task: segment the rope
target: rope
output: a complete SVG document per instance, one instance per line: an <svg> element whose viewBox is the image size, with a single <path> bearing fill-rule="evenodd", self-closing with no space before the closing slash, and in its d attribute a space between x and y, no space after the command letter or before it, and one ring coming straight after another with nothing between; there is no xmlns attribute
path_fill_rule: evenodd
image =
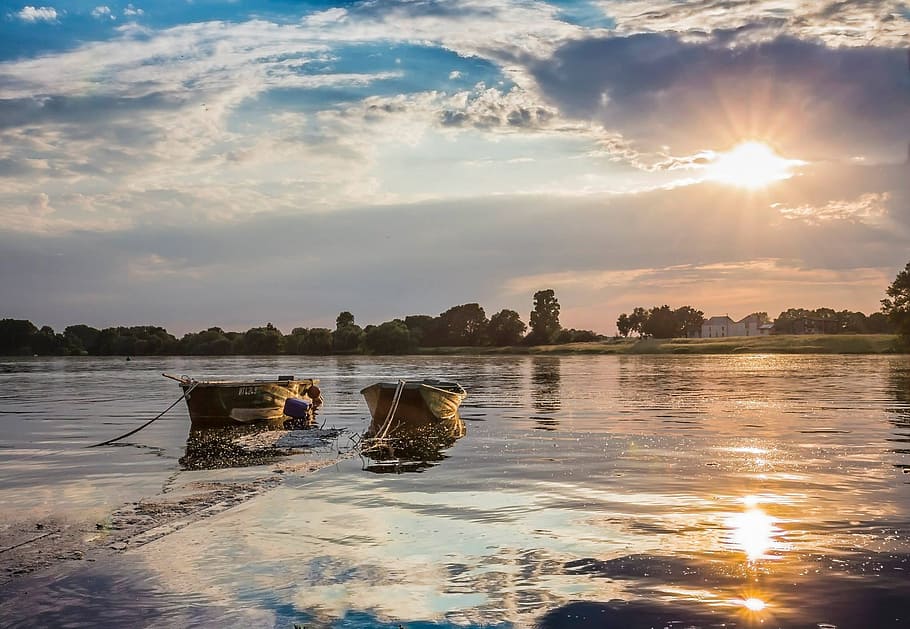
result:
<svg viewBox="0 0 910 629"><path fill-rule="evenodd" d="M375 437L369 439L365 439L360 442L360 452L368 452L378 447L381 447L382 443L386 441L387 436L399 404L402 393L406 383L406 380L399 380L386 418L382 426L377 432Z"/></svg>
<svg viewBox="0 0 910 629"><path fill-rule="evenodd" d="M199 383L199 381L193 381L192 385L188 387L176 401L158 415L141 426L122 435L112 439L99 443L87 446L89 448L97 447L110 444L132 435L138 432L160 418L175 406L182 400L187 398L192 391Z"/></svg>
<svg viewBox="0 0 910 629"><path fill-rule="evenodd" d="M60 531L50 531L50 532L43 534L28 540L6 548L0 549L0 554L26 545L59 532Z"/></svg>

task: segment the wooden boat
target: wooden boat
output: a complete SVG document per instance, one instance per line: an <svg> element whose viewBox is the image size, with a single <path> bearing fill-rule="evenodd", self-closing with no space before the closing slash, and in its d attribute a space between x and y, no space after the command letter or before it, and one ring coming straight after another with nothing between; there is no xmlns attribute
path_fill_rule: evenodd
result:
<svg viewBox="0 0 910 629"><path fill-rule="evenodd" d="M206 427L225 426L281 419L285 414L286 402L295 402L293 407L298 408L309 405L314 415L323 402L316 379L296 379L292 376L281 376L273 380L243 380L239 381L217 380L199 380L185 376L179 377L162 374L177 381L184 392L191 421L193 427Z"/></svg>
<svg viewBox="0 0 910 629"><path fill-rule="evenodd" d="M465 424L458 413L459 406L468 394L457 383L434 380L408 381L377 383L362 390L372 416L372 421L361 442L360 453L374 462L364 468L375 473L417 471L437 464L445 458L444 451L466 434Z"/></svg>
<svg viewBox="0 0 910 629"><path fill-rule="evenodd" d="M362 389L361 393L365 399L374 422L384 423L388 419L390 410L394 410L394 420L418 423L433 422L450 419L456 416L459 406L467 396L466 390L457 383L431 379L415 381L379 382Z"/></svg>

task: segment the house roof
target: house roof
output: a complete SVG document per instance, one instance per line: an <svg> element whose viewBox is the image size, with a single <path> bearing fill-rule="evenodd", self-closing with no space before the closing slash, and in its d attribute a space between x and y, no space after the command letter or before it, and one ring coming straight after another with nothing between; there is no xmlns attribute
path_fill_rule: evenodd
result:
<svg viewBox="0 0 910 629"><path fill-rule="evenodd" d="M713 316L705 321L704 325L727 325L735 323L730 317L725 315L726 316Z"/></svg>

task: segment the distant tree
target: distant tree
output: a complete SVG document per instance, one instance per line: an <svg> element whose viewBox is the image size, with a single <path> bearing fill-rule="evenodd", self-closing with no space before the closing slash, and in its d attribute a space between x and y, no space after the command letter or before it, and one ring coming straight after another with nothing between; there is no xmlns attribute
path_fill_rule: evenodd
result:
<svg viewBox="0 0 910 629"><path fill-rule="evenodd" d="M774 332L780 334L792 334L797 333L797 326L804 320L813 316L813 311L801 308L790 308L780 314L774 322Z"/></svg>
<svg viewBox="0 0 910 629"><path fill-rule="evenodd" d="M674 312L668 305L652 307L648 313L648 317L642 326L642 333L650 337L663 339L680 337L682 334L681 325Z"/></svg>
<svg viewBox="0 0 910 629"><path fill-rule="evenodd" d="M619 333L622 337L628 337L632 329L632 322L630 318L625 312L619 315L616 323L617 329Z"/></svg>
<svg viewBox="0 0 910 629"><path fill-rule="evenodd" d="M338 329L350 325L354 325L355 321L354 315L348 311L343 311L336 317L336 329Z"/></svg>
<svg viewBox="0 0 910 629"><path fill-rule="evenodd" d="M705 321L704 312L696 309L690 306L683 306L674 310L674 316L678 324L677 332L678 336L683 337L700 336L701 328ZM764 315L767 321L767 313L759 313Z"/></svg>
<svg viewBox="0 0 910 629"><path fill-rule="evenodd" d="M464 346L477 346L485 344L488 322L483 308L478 303L470 303L452 307L439 316L441 325L445 332L446 341L447 345Z"/></svg>
<svg viewBox="0 0 910 629"><path fill-rule="evenodd" d="M92 354L96 352L95 346L101 330L82 324L67 326L64 331L64 336L70 349L70 353L78 354L85 353Z"/></svg>
<svg viewBox="0 0 910 629"><path fill-rule="evenodd" d="M540 290L534 294L534 307L530 314L530 332L526 340L529 344L536 345L553 343L561 327L559 320L560 306L553 289Z"/></svg>
<svg viewBox="0 0 910 629"><path fill-rule="evenodd" d="M843 332L861 334L869 332L868 319L864 313L860 312L853 312L845 310L837 313L839 327Z"/></svg>
<svg viewBox="0 0 910 629"><path fill-rule="evenodd" d="M39 330L28 320L2 319L0 322L0 355L29 355L34 353L32 349L31 344L33 337Z"/></svg>
<svg viewBox="0 0 910 629"><path fill-rule="evenodd" d="M336 319L336 328L332 336L332 340L334 351L341 353L350 353L358 350L363 342L364 332L362 328L355 324L354 316L350 312L342 311Z"/></svg>
<svg viewBox="0 0 910 629"><path fill-rule="evenodd" d="M444 346L446 342L443 327L439 317L434 317L427 315L411 315L404 318L404 322L410 333L411 339L417 346L430 347Z"/></svg>
<svg viewBox="0 0 910 629"><path fill-rule="evenodd" d="M575 343L592 342L600 340L602 337L592 330L581 330L572 328L568 329L563 328L557 333L555 341L557 343L563 344L568 343Z"/></svg>
<svg viewBox="0 0 910 629"><path fill-rule="evenodd" d="M881 312L877 312L867 316L867 328L869 333L876 333L880 334L885 333L891 333L894 331L894 327L887 315Z"/></svg>
<svg viewBox="0 0 910 629"><path fill-rule="evenodd" d="M244 354L257 355L276 355L282 353L284 342L284 338L280 331L269 322L266 327L258 327L249 329L243 336L241 344L241 352Z"/></svg>
<svg viewBox="0 0 910 629"><path fill-rule="evenodd" d="M328 355L332 353L333 349L333 335L332 331L326 328L311 328L302 335L297 345L298 354L309 355Z"/></svg>
<svg viewBox="0 0 910 629"><path fill-rule="evenodd" d="M378 326L368 326L365 330L365 338L364 342L367 350L374 354L403 354L412 351L415 347L407 326L401 319L394 320L385 322Z"/></svg>
<svg viewBox="0 0 910 629"><path fill-rule="evenodd" d="M895 279L885 292L889 296L882 300L882 311L889 319L904 345L910 344L910 261L905 268L899 272Z"/></svg>
<svg viewBox="0 0 910 629"><path fill-rule="evenodd" d="M512 346L517 345L521 342L527 327L521 320L518 312L508 309L504 309L490 317L488 328L488 336L491 343L496 346Z"/></svg>
<svg viewBox="0 0 910 629"><path fill-rule="evenodd" d="M648 319L649 313L644 307L635 307L629 317L630 331L638 333L639 337L644 336L643 328Z"/></svg>

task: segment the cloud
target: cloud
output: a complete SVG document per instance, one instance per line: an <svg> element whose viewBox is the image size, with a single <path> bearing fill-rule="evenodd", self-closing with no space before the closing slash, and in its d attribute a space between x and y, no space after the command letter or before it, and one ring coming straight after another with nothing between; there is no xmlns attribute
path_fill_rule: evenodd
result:
<svg viewBox="0 0 910 629"><path fill-rule="evenodd" d="M144 14L144 10L136 7L132 4L128 4L123 10L123 14L126 16L140 16Z"/></svg>
<svg viewBox="0 0 910 629"><path fill-rule="evenodd" d="M125 323L137 319L197 321L199 326L219 323L220 314L230 309L233 320L253 324L278 311L296 314L273 321L281 327L330 325L339 310L350 310L366 324L414 313L437 314L458 303L479 302L491 313L506 307L526 313L533 291L553 286L564 307L564 325L608 331L619 313L637 305L689 303L706 311L773 310L801 304L873 311L896 270L906 263L910 226L893 212L910 213L910 209L893 190L904 185L903 173L895 168L885 176L869 165L804 174L796 192L783 188L765 195L747 194L710 183L627 195L518 195L400 204L370 205L345 211L300 213L305 199L236 184L222 190L119 192L102 200L49 197L57 211L42 218L47 229L39 233L9 230L0 237L0 282L10 302L33 312L58 312L77 319L91 310L65 307L65 302L84 290L98 296L108 316ZM869 182L890 190L889 213L872 223L835 219L812 224L783 218L774 204L821 207L840 198L860 198L854 191ZM60 215L78 206L84 230L69 230ZM194 271L177 283L155 274L155 268L174 273L183 268ZM104 233L101 222L128 218L132 221ZM272 269L307 269L292 280ZM273 210L249 216L249 209L271 204ZM144 283L137 293L124 269ZM233 304L230 296L241 293L249 299ZM208 296L204 303L193 298L202 290ZM39 295L32 289L37 283L48 288ZM399 124L394 117L375 124ZM4 225L19 219L4 215Z"/></svg>
<svg viewBox="0 0 910 629"><path fill-rule="evenodd" d="M544 97L567 116L600 122L606 129L618 132L641 149L652 150L668 145L676 152L693 153L706 149L723 150L747 138L770 141L783 156L810 159L866 156L873 160L902 159L906 152L906 129L910 127L910 94L906 82L906 54L904 50L868 47L830 49L821 44L786 38L742 46L732 46L715 38L695 43L684 41L675 35L649 34L624 37L595 38L567 43L550 60L530 66Z"/></svg>
<svg viewBox="0 0 910 629"><path fill-rule="evenodd" d="M112 15L111 9L107 6L96 6L91 13L94 18L102 19L106 17L112 20L116 20L116 16Z"/></svg>
<svg viewBox="0 0 910 629"><path fill-rule="evenodd" d="M887 212L887 202L892 198L888 192L880 193L867 193L853 200L833 200L819 207L810 205L802 205L795 207L789 207L779 204L771 205L785 218L804 221L810 224L817 224L829 221L843 221L870 222L882 218Z"/></svg>
<svg viewBox="0 0 910 629"><path fill-rule="evenodd" d="M837 46L880 46L900 48L905 46L908 26L907 5L903 0L821 0L811 2L800 0L689 0L683 3L672 0L601 0L597 4L606 15L615 21L617 32L627 35L650 32L682 34L685 39L693 41L703 40L707 34L723 31L742 42L766 41L785 35Z"/></svg>
<svg viewBox="0 0 910 629"><path fill-rule="evenodd" d="M40 7L26 6L15 15L23 21L33 23L41 21L54 22L57 20L58 14L55 8L51 7Z"/></svg>

